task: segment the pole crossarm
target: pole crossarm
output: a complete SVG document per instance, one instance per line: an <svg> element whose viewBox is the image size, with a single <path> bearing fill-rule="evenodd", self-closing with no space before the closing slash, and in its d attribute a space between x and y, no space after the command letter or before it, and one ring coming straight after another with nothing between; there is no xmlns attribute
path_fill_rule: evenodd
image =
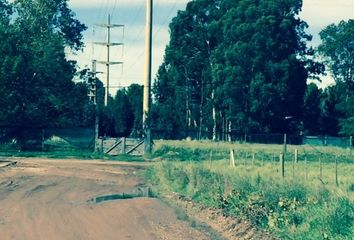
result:
<svg viewBox="0 0 354 240"><path fill-rule="evenodd" d="M97 61L98 64L110 65L114 65L123 64L123 62L113 62L109 61L111 62L103 61Z"/></svg>
<svg viewBox="0 0 354 240"><path fill-rule="evenodd" d="M100 42L94 42L95 45L110 46L121 46L125 44L123 43L114 43Z"/></svg>
<svg viewBox="0 0 354 240"><path fill-rule="evenodd" d="M107 28L114 28L121 27L125 27L125 25L117 24L95 24L95 26L97 26Z"/></svg>

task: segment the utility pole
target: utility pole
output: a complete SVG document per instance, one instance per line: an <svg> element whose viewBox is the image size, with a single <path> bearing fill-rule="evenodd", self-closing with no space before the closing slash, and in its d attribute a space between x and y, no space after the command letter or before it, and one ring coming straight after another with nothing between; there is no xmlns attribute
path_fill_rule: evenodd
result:
<svg viewBox="0 0 354 240"><path fill-rule="evenodd" d="M99 111L98 100L97 85L97 81L96 74L97 76L96 65L96 60L93 60L92 63L92 78L93 80L91 89L94 89L94 98L93 102L95 106L95 136L94 147L94 151L97 152L99 151L98 143L99 133Z"/></svg>
<svg viewBox="0 0 354 240"><path fill-rule="evenodd" d="M144 145L145 154L151 153L152 149L152 140L150 124L148 121L150 110L151 98L150 93L151 95L151 75L152 75L151 71L152 51L152 22L153 10L152 5L153 7L153 0L146 0L146 23L145 46L145 67L144 88L143 111L143 127L145 135Z"/></svg>
<svg viewBox="0 0 354 240"><path fill-rule="evenodd" d="M107 60L105 61L96 61L97 63L104 64L106 65L107 71L106 89L105 94L105 106L109 105L108 104L109 98L110 78L110 66L113 65L123 64L123 62L116 62L110 61L110 47L115 46L120 46L124 44L122 43L115 43L111 42L111 28L125 27L123 26L125 25L115 24L111 24L110 14L109 16L108 14L107 23L105 24L97 24L97 26L107 28L107 42L96 42L93 44L105 46L107 47Z"/></svg>

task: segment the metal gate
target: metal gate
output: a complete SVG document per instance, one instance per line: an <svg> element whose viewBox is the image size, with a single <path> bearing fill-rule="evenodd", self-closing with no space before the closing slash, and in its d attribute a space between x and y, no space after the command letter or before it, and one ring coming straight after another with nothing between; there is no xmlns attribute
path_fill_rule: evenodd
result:
<svg viewBox="0 0 354 240"><path fill-rule="evenodd" d="M105 139L101 139L101 148L103 152L112 156L124 155L125 154L136 156L142 156L144 152L144 140L140 139L130 138L103 138Z"/></svg>

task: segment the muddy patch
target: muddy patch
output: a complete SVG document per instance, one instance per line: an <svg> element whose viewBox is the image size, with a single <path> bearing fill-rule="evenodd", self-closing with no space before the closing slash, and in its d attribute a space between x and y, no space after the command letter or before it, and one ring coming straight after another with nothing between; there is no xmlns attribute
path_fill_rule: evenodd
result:
<svg viewBox="0 0 354 240"><path fill-rule="evenodd" d="M12 161L0 160L0 168L4 168L17 165L17 162L16 161Z"/></svg>
<svg viewBox="0 0 354 240"><path fill-rule="evenodd" d="M112 194L105 195L99 196L94 197L88 200L87 203L92 204L97 204L109 201L123 200L125 199L144 198L154 198L154 195L149 187L135 187L131 192L127 192Z"/></svg>

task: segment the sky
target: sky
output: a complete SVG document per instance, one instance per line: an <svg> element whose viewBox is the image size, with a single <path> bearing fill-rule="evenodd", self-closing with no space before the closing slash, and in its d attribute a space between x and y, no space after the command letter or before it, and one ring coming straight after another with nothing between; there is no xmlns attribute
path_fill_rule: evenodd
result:
<svg viewBox="0 0 354 240"><path fill-rule="evenodd" d="M102 42L107 41L106 30L94 25L107 22L107 15L110 14L112 23L125 25L124 29L120 28L112 29L111 36L111 42L123 42L125 46L115 47L111 49L111 61L121 61L125 64L111 66L110 92L113 96L117 89L128 86L133 83L143 84L144 74L144 60L145 14L146 0L69 0L70 8L76 13L76 18L89 27L84 34L84 39L85 47L83 51L74 55L70 54L70 58L78 61L79 67L83 68L86 66L91 67L92 59L104 61L106 58L106 48L91 43L96 42ZM299 16L309 24L308 33L313 34L313 41L309 44L315 47L321 42L318 33L326 26L332 23L337 23L342 20L354 19L354 0L304 0L303 7L303 11ZM154 0L153 50L152 75L154 80L158 68L162 62L165 48L169 41L168 25L177 14L177 10L184 10L189 0ZM324 87L334 82L330 76L323 76L320 86ZM104 65L98 65L97 70L103 73L98 76L105 84L106 78Z"/></svg>

